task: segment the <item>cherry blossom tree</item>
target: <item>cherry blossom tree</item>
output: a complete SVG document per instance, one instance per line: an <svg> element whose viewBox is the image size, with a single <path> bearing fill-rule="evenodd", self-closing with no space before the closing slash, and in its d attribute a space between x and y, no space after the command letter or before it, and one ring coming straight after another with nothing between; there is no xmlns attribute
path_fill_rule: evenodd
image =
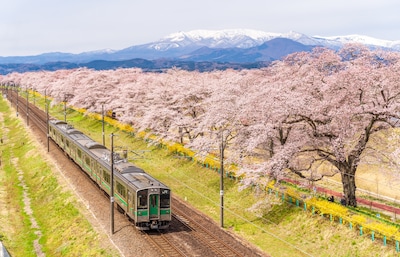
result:
<svg viewBox="0 0 400 257"><path fill-rule="evenodd" d="M399 112L400 88L398 87L399 57L397 53L374 51L358 46L351 45L336 53L330 50L324 50L318 49L309 54L305 53L291 55L282 62L276 63L271 69L278 70L273 74L279 74L279 79L272 79L274 86L279 88L278 96L267 92L274 99L276 108L268 105L268 116L263 120L252 124L259 127L261 123L266 132L281 136L282 126L286 128L285 140L280 142L280 148L275 150L273 155L265 164L263 168L272 173L278 173L286 169L308 179L317 179L310 176L310 171L323 165L335 168L325 172L320 170L319 177L330 176L338 172L342 176L343 190L347 204L353 206L357 205L355 194L356 190L355 177L358 166L370 139L375 133L395 126ZM259 137L258 144L265 143L268 136Z"/></svg>
<svg viewBox="0 0 400 257"><path fill-rule="evenodd" d="M9 81L53 96L55 103L64 101L67 94L71 97L67 100L71 105L100 113L102 106L117 113L118 120L132 125L138 130L148 130L162 138L182 143L190 147L218 154L217 150L221 145L228 150L227 159L242 166L245 173L245 184L260 183L259 176L270 176L278 180L291 172L309 181L317 181L326 176L341 175L347 205L356 206L356 172L361 161L371 154L375 144L370 142L378 133L394 127L399 119L400 97L399 76L400 62L399 53L368 49L359 45L349 45L338 51L318 47L311 52L296 53L263 69L233 71L191 72L173 69L160 73L143 72L139 69L122 69L103 71L82 69L42 72L13 73L0 77L0 81Z"/></svg>

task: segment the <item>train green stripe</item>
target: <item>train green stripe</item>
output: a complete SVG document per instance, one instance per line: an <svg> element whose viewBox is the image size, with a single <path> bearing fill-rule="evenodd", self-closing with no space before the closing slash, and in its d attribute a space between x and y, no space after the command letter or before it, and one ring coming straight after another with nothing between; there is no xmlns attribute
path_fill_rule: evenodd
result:
<svg viewBox="0 0 400 257"><path fill-rule="evenodd" d="M120 202L126 206L128 206L127 202L120 196L117 194L114 195L120 200Z"/></svg>
<svg viewBox="0 0 400 257"><path fill-rule="evenodd" d="M169 214L171 213L170 209L166 210L160 210L160 215L164 215Z"/></svg>
<svg viewBox="0 0 400 257"><path fill-rule="evenodd" d="M138 211L135 211L135 216L140 216L138 217L143 216L148 216L148 210L142 210Z"/></svg>
<svg viewBox="0 0 400 257"><path fill-rule="evenodd" d="M109 190L111 190L109 185L103 181L102 180L102 185Z"/></svg>

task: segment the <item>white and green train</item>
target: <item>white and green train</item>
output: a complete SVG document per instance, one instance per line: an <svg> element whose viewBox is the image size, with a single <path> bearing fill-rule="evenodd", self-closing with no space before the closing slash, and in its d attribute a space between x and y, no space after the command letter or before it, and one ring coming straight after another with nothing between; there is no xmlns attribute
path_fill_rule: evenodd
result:
<svg viewBox="0 0 400 257"><path fill-rule="evenodd" d="M164 229L168 228L171 220L171 193L170 188L165 185L117 154L114 154L113 166L114 168L114 198L120 210L131 219L139 230L160 229ZM101 144L98 143L80 131L75 129L64 121L54 120L49 120L49 135L66 154L86 172L91 179L98 184L101 189L109 195L111 192L111 151Z"/></svg>

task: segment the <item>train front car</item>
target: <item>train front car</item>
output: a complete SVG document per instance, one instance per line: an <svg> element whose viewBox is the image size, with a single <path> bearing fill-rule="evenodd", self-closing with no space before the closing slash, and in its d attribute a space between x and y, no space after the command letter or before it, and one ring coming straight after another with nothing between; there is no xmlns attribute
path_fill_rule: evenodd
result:
<svg viewBox="0 0 400 257"><path fill-rule="evenodd" d="M159 229L168 229L171 219L171 193L168 187L125 159L114 153L113 160L114 196L119 209L135 222L135 226L140 230ZM74 129L64 121L52 120L49 123L50 136L82 169L93 181L97 183L102 190L109 195L111 194L111 152L105 146L101 145L79 131Z"/></svg>
<svg viewBox="0 0 400 257"><path fill-rule="evenodd" d="M171 219L171 196L170 189L166 186L146 173L139 174L130 174L136 178L130 182L137 184L134 186L138 188L136 192L136 208L134 212L135 219L134 217L136 227L140 230L159 229L168 229Z"/></svg>

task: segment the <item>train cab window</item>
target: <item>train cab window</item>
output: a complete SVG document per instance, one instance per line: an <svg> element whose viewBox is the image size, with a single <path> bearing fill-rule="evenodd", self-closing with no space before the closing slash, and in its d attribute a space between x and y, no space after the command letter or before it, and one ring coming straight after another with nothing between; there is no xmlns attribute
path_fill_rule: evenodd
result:
<svg viewBox="0 0 400 257"><path fill-rule="evenodd" d="M109 173L105 170L103 170L103 177L104 181L106 181L109 185L110 183L110 179L111 177Z"/></svg>
<svg viewBox="0 0 400 257"><path fill-rule="evenodd" d="M170 206L170 190L166 189L162 189L161 191L160 198L160 208L169 208Z"/></svg>
<svg viewBox="0 0 400 257"><path fill-rule="evenodd" d="M148 191L147 189L145 190L138 191L137 196L138 209L147 209L147 203Z"/></svg>
<svg viewBox="0 0 400 257"><path fill-rule="evenodd" d="M118 182L116 184L117 188L117 192L124 198L126 198L126 191L124 186Z"/></svg>

